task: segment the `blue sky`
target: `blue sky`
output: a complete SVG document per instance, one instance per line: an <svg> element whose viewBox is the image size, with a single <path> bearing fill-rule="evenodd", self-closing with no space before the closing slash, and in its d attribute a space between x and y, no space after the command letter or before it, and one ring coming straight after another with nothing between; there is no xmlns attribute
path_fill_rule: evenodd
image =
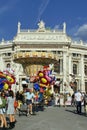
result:
<svg viewBox="0 0 87 130"><path fill-rule="evenodd" d="M4 37L4 40L12 40L14 36L15 36L17 31L17 25L19 20L21 23L21 28L24 29L36 29L38 28L37 24L39 20L43 20L45 22L45 26L54 29L54 28L61 29L62 27L63 22L66 22L67 26L67 34L71 36L73 40L74 39L76 40L80 39L84 41L85 43L87 40L87 0L0 0L0 42Z"/></svg>

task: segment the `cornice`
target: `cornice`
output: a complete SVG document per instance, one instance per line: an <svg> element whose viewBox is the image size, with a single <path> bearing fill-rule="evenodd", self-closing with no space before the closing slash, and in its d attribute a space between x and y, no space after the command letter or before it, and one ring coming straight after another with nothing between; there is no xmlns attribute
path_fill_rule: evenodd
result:
<svg viewBox="0 0 87 130"><path fill-rule="evenodd" d="M30 32L26 33L27 32L23 33L25 32L21 33L22 32L18 33L16 37L14 37L13 41L16 42L27 42L25 43L29 42L27 43L31 42L35 42L37 45L37 42L42 42L44 45L44 42L48 42L50 44L52 42L53 42L56 43L54 42L59 43L66 43L64 44L72 42L71 41L71 40L66 34L62 32L63 33L52 32L48 33L42 32L32 32L34 33Z"/></svg>

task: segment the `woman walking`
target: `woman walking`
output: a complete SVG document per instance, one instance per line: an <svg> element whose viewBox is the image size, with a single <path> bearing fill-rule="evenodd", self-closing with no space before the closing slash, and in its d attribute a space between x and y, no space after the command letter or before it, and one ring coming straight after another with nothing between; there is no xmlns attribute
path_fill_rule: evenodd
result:
<svg viewBox="0 0 87 130"><path fill-rule="evenodd" d="M15 120L16 122L15 117L15 112L14 103L15 99L14 94L12 90L10 90L9 93L9 95L7 99L7 107L8 105L7 110L7 115L9 115L10 123L10 128L14 128L15 124Z"/></svg>

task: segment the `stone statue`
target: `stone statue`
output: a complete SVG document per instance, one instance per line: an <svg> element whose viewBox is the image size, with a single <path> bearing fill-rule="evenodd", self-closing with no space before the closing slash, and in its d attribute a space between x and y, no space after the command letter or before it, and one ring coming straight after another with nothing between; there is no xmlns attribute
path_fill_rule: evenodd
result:
<svg viewBox="0 0 87 130"><path fill-rule="evenodd" d="M64 21L63 26L63 32L66 33L66 23Z"/></svg>
<svg viewBox="0 0 87 130"><path fill-rule="evenodd" d="M18 22L18 33L20 33L20 28L21 24L22 23Z"/></svg>
<svg viewBox="0 0 87 130"><path fill-rule="evenodd" d="M44 30L45 28L45 23L41 20L38 24L40 30Z"/></svg>

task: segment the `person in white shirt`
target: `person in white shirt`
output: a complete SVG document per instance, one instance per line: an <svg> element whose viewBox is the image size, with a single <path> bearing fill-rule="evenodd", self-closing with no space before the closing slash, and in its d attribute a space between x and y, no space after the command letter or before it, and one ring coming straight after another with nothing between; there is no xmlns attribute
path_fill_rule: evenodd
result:
<svg viewBox="0 0 87 130"><path fill-rule="evenodd" d="M81 114L81 105L82 99L82 95L79 89L75 94L75 98L77 111L78 114Z"/></svg>
<svg viewBox="0 0 87 130"><path fill-rule="evenodd" d="M33 88L31 89L29 90L31 91L26 92L26 102L28 106L28 111L27 115L29 115L29 112L32 116L33 112L33 103L35 96L33 92Z"/></svg>
<svg viewBox="0 0 87 130"><path fill-rule="evenodd" d="M7 73L5 74L9 73L13 75L14 75L14 71L11 67L10 63L9 62L6 66L6 70L5 68L4 73Z"/></svg>

